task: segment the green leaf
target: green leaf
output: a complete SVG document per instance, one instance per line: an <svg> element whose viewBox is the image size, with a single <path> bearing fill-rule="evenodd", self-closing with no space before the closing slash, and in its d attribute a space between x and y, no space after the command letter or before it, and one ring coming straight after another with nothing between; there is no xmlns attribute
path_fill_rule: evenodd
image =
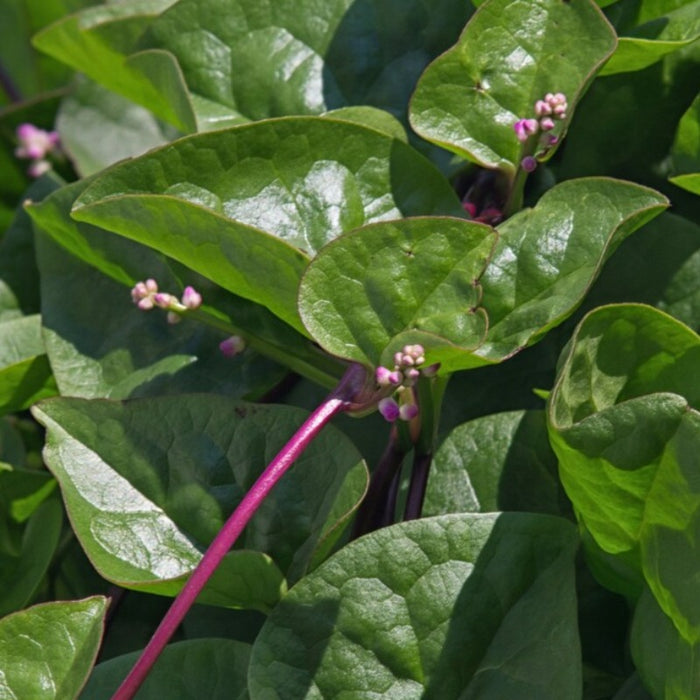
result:
<svg viewBox="0 0 700 700"><path fill-rule="evenodd" d="M498 168L513 175L524 154L524 147L515 136L512 125L519 119L533 116L535 102L549 92L566 94L569 107L564 125L565 129L575 106L598 68L613 51L616 41L614 32L596 5L588 0L535 0L528 2L513 0L491 0L482 5L472 18L455 46L433 62L422 75L411 102L410 117L413 128L423 137L487 168Z"/></svg>
<svg viewBox="0 0 700 700"><path fill-rule="evenodd" d="M426 516L464 512L522 511L560 515L565 502L558 479L556 458L549 446L544 411L511 411L487 416L462 424L450 432L441 444L433 459L422 513Z"/></svg>
<svg viewBox="0 0 700 700"><path fill-rule="evenodd" d="M16 556L0 555L0 615L6 615L27 605L33 598L46 573L54 555L60 538L64 511L58 498L50 498L37 508L27 522L22 536L21 547ZM0 484L5 485L2 472L0 472Z"/></svg>
<svg viewBox="0 0 700 700"><path fill-rule="evenodd" d="M51 700L77 697L95 660L100 643L108 600L100 595L84 600L42 604L9 616L0 621L0 657L2 661L2 674L0 678L0 694L9 698L31 698L35 700Z"/></svg>
<svg viewBox="0 0 700 700"><path fill-rule="evenodd" d="M150 24L144 45L165 49L176 56L193 94L229 108L232 112L254 120L293 114L314 114L349 105L369 105L385 109L403 120L410 92L426 64L453 43L472 10L469 3L458 0L436 0L428 6L420 0L370 0L366 2L347 0L328 0L320 5L310 0L279 0L266 6L254 0L181 0Z"/></svg>
<svg viewBox="0 0 700 700"><path fill-rule="evenodd" d="M42 398L54 395L57 392L50 367L46 358L44 345L41 336L41 317L37 314L29 316L11 319L0 324L0 414L21 410Z"/></svg>
<svg viewBox="0 0 700 700"><path fill-rule="evenodd" d="M84 176L93 174L122 159L139 155L152 148L165 144L169 140L162 126L148 110L86 79L77 79L74 89L62 102L57 118L56 127L60 135L62 147L71 160L79 175Z"/></svg>
<svg viewBox="0 0 700 700"><path fill-rule="evenodd" d="M494 255L482 278L483 304L489 319L489 332L485 344L476 351L478 355L490 361L500 361L522 349L569 316L582 300L607 258L625 238L668 206L668 200L653 190L632 183L604 178L586 178L562 183L547 191L534 208L523 210L498 227L499 238Z"/></svg>
<svg viewBox="0 0 700 700"><path fill-rule="evenodd" d="M47 471L10 466L5 462L0 467L0 510L6 512L15 522L22 523L27 520L55 489L56 483ZM6 442L5 436L9 427L6 423L3 423L3 430L2 443ZM0 451L0 456L5 460L12 454L12 448L8 450L8 456L5 455L5 450ZM3 449L6 444L2 444Z"/></svg>
<svg viewBox="0 0 700 700"><path fill-rule="evenodd" d="M225 336L189 318L175 325L169 324L163 311L142 312L132 302L128 288L72 256L46 236L40 234L36 243L42 278L42 312L43 336L48 356L61 394L86 398L121 398L193 391L222 393L237 398L264 395L287 374L283 368L249 350L233 358L223 357L218 346ZM183 285L152 251L120 237L114 237L111 262L133 268L144 267L144 277L155 275L163 289L181 290ZM190 278L209 303L213 296Z"/></svg>
<svg viewBox="0 0 700 700"><path fill-rule="evenodd" d="M307 260L323 245L345 231L376 220L421 214L462 212L459 201L446 180L432 165L409 146L374 130L327 118L290 118L245 125L228 130L192 136L113 168L94 182L76 201L74 217L150 245L206 276L228 290L263 305L298 330L303 330L296 310L296 290Z"/></svg>
<svg viewBox="0 0 700 700"><path fill-rule="evenodd" d="M672 9L648 22L634 28L629 36L620 37L617 49L600 71L600 76L642 69L660 60L666 55L691 44L700 37L700 3L692 2L676 9Z"/></svg>
<svg viewBox="0 0 700 700"><path fill-rule="evenodd" d="M110 4L85 10L61 19L37 34L32 41L37 48L83 73L113 91L146 107L158 116L186 132L196 130L196 119L190 102L186 84L176 60L170 53L158 50L145 50L134 54L136 41L157 12L172 4L173 0L140 0Z"/></svg>
<svg viewBox="0 0 700 700"><path fill-rule="evenodd" d="M697 695L697 689L700 685L700 647L698 643L690 644L680 635L670 619L664 613L650 593L646 590L636 607L630 638L631 650L634 661L645 684L655 697L672 698L679 700L694 700Z"/></svg>
<svg viewBox="0 0 700 700"><path fill-rule="evenodd" d="M700 96L698 96L679 122L671 152L674 172L679 174L669 179L675 184L700 195Z"/></svg>
<svg viewBox="0 0 700 700"><path fill-rule="evenodd" d="M208 544L257 477L301 423L306 413L298 409L247 405L216 395L190 395L118 402L59 399L36 406L35 415L50 431L44 458L60 483L74 529L95 567L106 578L129 587L174 595L201 557L200 550ZM283 591L278 564L291 580L300 577L306 568L335 502L348 474L361 460L353 446L332 428L320 436L260 508L219 571L215 591L203 594L202 602L269 609ZM360 500L365 488L354 480L355 500Z"/></svg>
<svg viewBox="0 0 700 700"><path fill-rule="evenodd" d="M574 528L561 519L528 514L461 514L422 519L384 528L353 542L296 585L270 615L253 647L248 686L253 697L268 695L279 698L326 697L341 689L355 697L436 698L566 698L580 695L581 674L572 563L577 541Z"/></svg>
<svg viewBox="0 0 700 700"><path fill-rule="evenodd" d="M359 229L340 238L325 248L310 265L301 283L299 294L299 312L311 335L330 353L372 366L387 363L394 352L407 343L420 342L426 346L429 362L443 361L443 369L454 369L475 364L471 352L483 342L487 320L479 306L480 298L479 280L495 242L494 231L485 225L459 219L426 217L379 223Z"/></svg>
<svg viewBox="0 0 700 700"><path fill-rule="evenodd" d="M205 697L209 700L243 700L248 698L246 686L247 669L250 653L250 645L227 639L196 639L168 645L139 689L138 700L162 700L166 698L181 700L199 700ZM111 659L96 666L81 696L81 700L101 700L111 697L136 661L140 651Z"/></svg>

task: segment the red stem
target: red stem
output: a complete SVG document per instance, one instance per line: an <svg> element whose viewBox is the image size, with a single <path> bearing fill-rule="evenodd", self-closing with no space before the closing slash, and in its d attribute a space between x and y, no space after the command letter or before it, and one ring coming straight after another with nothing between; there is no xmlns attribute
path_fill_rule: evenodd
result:
<svg viewBox="0 0 700 700"><path fill-rule="evenodd" d="M241 501L212 542L183 588L174 601L131 671L114 694L111 700L130 700L135 694L171 637L215 570L271 490L287 470L334 415L350 408L364 387L364 369L358 365L351 365L336 388L308 418L267 467Z"/></svg>

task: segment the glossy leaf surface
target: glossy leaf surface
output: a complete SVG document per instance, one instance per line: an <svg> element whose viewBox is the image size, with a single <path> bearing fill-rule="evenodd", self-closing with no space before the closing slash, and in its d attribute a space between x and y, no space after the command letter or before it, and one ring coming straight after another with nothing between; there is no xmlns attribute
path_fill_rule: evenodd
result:
<svg viewBox="0 0 700 700"><path fill-rule="evenodd" d="M296 311L296 290L303 268L318 249L343 232L372 221L416 214L457 213L462 210L447 181L420 155L404 143L355 124L323 118L292 118L265 122L190 137L106 172L79 197L74 210L75 218L112 230L158 249L237 294L261 303L296 328L301 328Z"/></svg>
<svg viewBox="0 0 700 700"><path fill-rule="evenodd" d="M429 217L402 220L372 225L347 234L325 248L310 265L300 287L300 313L309 332L328 352L369 365L387 364L393 353L408 343L421 342L429 352L428 362L442 361L450 369L475 363L470 353L483 342L487 325L486 316L480 308L479 280L495 242L494 232L488 226L458 219Z"/></svg>
<svg viewBox="0 0 700 700"><path fill-rule="evenodd" d="M418 520L385 528L352 542L293 588L269 617L253 648L249 681L252 697L268 693L280 698L298 698L311 694L324 697L336 687L359 696L379 695L407 699L429 697L502 698L506 697L575 698L581 683L578 642L569 623L575 613L573 585L573 557L577 539L573 527L555 517L520 514L458 514ZM521 634L526 619L528 632Z"/></svg>
<svg viewBox="0 0 700 700"><path fill-rule="evenodd" d="M106 598L96 596L85 600L43 604L9 616L0 621L0 657L2 661L2 674L0 678L0 693L7 698L32 698L36 700L53 700L60 697L76 698L90 671L99 647L107 604Z"/></svg>
<svg viewBox="0 0 700 700"><path fill-rule="evenodd" d="M571 313L584 297L606 259L625 238L668 206L666 198L657 192L631 183L604 178L588 178L561 183L549 190L533 208L519 212L497 228L499 236L497 247L482 279L483 303L489 318L489 332L485 343L476 353L492 362L502 360L532 342Z"/></svg>
<svg viewBox="0 0 700 700"><path fill-rule="evenodd" d="M598 68L615 49L615 34L596 5L588 0L535 0L528 2L509 0L491 0L482 5L471 19L456 45L433 62L422 75L411 103L410 112L411 124L421 136L485 167L501 169L512 174L523 156L523 146L515 136L513 125L517 120L534 116L534 103L548 93L562 92L568 97L569 115ZM567 37L586 37L572 42Z"/></svg>
<svg viewBox="0 0 700 700"><path fill-rule="evenodd" d="M171 595L178 591L184 578L200 560L202 547L209 543L243 495L306 416L297 409L248 405L211 395L192 395L124 403L62 399L35 406L35 416L49 428L46 460L60 483L74 528L95 567L106 578L128 586ZM235 550L228 554L205 601L232 606L268 608L276 602L283 586L278 566L292 579L300 577L307 566L337 494L351 469L364 469L354 448L331 429L318 438L258 511ZM88 460L91 470L76 469ZM364 487L354 497L361 498Z"/></svg>

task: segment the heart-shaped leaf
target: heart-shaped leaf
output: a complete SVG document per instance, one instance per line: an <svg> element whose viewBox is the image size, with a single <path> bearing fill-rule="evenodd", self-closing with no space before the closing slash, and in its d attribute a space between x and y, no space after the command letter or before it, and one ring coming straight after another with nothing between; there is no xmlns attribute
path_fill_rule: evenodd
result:
<svg viewBox="0 0 700 700"><path fill-rule="evenodd" d="M435 698L577 698L581 683L579 642L575 630L574 555L578 541L573 527L561 518L528 514L459 514L417 520L381 529L346 546L315 571L297 584L270 615L253 647L248 686L253 697L270 694L281 699L331 695L339 688L358 697Z"/></svg>
<svg viewBox="0 0 700 700"><path fill-rule="evenodd" d="M103 576L125 586L173 595L201 558L200 550L211 540L248 489L306 416L300 409L246 405L212 394L137 400L125 403L58 398L34 408L35 415L50 431L44 458L60 483L74 530L94 565ZM208 598L205 590L203 602L268 609L278 601L282 582L276 563L293 580L305 571L341 488L358 489L354 497L357 504L365 489L356 479L345 481L350 470L365 470L354 447L332 428L320 435L259 510L238 542L241 548L228 553Z"/></svg>
<svg viewBox="0 0 700 700"><path fill-rule="evenodd" d="M103 624L108 602L104 597L96 596L80 601L71 601L38 605L0 620L0 657L2 661L2 673L0 677L0 695L9 698L31 698L35 700L54 700L58 698L74 698L78 696L94 662L102 636Z"/></svg>
<svg viewBox="0 0 700 700"><path fill-rule="evenodd" d="M166 698L181 700L199 700L205 697L211 700L247 700L247 670L250 653L250 645L227 639L197 639L179 642L167 646L138 691L138 700L162 700ZM112 696L139 656L139 651L111 659L96 666L81 696L81 700L102 700Z"/></svg>
<svg viewBox="0 0 700 700"><path fill-rule="evenodd" d="M567 120L595 72L614 50L616 41L614 32L596 5L589 0L533 0L527 3L516 0L490 0L482 5L473 16L455 46L433 62L422 75L411 102L410 123L421 136L485 167L498 168L512 175L523 157L523 146L516 137L512 126L517 120L534 116L534 103L548 93L565 93L568 103Z"/></svg>
<svg viewBox="0 0 700 700"><path fill-rule="evenodd" d="M485 344L476 351L478 355L490 361L501 361L536 340L548 330L568 317L582 300L607 258L625 238L668 206L668 200L656 191L632 183L606 178L584 178L564 182L547 191L534 208L521 211L498 227L499 239L493 256L482 278L483 304L489 318L489 331Z"/></svg>
<svg viewBox="0 0 700 700"><path fill-rule="evenodd" d="M429 362L441 361L444 369L454 369L475 364L471 352L483 342L488 320L481 309L479 280L495 242L494 231L485 225L459 219L426 217L380 223L365 227L343 236L325 248L310 265L301 283L299 295L300 314L309 331L319 344L331 353L373 366L388 362L393 353L407 343L422 342L429 353Z"/></svg>
<svg viewBox="0 0 700 700"><path fill-rule="evenodd" d="M432 165L409 146L382 133L345 121L311 117L272 120L186 138L132 161L116 166L92 183L76 201L73 217L97 225L151 246L208 277L230 291L264 305L296 329L302 329L296 310L296 290L307 261L319 248L343 232L373 221L417 214L460 214L462 207L447 181Z"/></svg>

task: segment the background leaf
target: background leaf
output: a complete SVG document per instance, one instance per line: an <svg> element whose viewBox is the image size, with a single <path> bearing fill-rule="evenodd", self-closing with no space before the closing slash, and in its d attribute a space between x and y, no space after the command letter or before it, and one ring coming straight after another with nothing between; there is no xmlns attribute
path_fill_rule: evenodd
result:
<svg viewBox="0 0 700 700"><path fill-rule="evenodd" d="M433 62L422 75L411 102L410 117L412 126L421 136L487 168L498 168L512 175L525 152L513 130L513 125L518 119L532 116L535 102L549 92L566 94L569 107L567 120L597 69L615 48L615 34L596 5L586 0L563 2L556 0L538 0L526 3L509 0L491 0L482 5L472 18L455 46ZM567 41L566 37L585 37L585 40Z"/></svg>
<svg viewBox="0 0 700 700"><path fill-rule="evenodd" d="M557 698L577 696L581 683L578 641L574 632L573 557L576 539L573 528L553 517L519 514L461 514L422 519L381 529L348 545L293 588L268 619L253 648L249 680L250 694L272 693L281 698L299 698L308 693L324 695L338 688L361 695L376 694L394 698L449 697L482 698L525 697Z"/></svg>
<svg viewBox="0 0 700 700"><path fill-rule="evenodd" d="M168 645L163 652L149 675L139 689L138 700L159 700L165 698L177 698L181 700L197 700L205 696L213 700L243 700L248 698L246 679L250 649L249 645L226 639L202 639L184 641ZM138 658L138 652L115 658L100 664L95 668L81 696L81 700L101 700L112 695Z"/></svg>
<svg viewBox="0 0 700 700"><path fill-rule="evenodd" d="M96 596L85 600L43 604L11 615L0 621L0 655L2 667L2 677L0 681L0 691L8 697L45 699L52 700L58 697L72 698L77 696L87 677L98 651L107 604L107 598Z"/></svg>

